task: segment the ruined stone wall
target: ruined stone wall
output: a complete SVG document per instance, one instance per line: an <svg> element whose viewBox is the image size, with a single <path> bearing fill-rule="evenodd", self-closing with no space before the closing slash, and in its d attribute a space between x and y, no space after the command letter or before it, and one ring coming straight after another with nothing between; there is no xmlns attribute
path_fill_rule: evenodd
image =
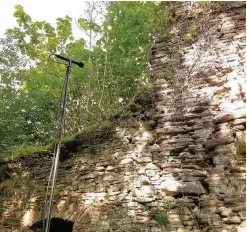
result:
<svg viewBox="0 0 247 232"><path fill-rule="evenodd" d="M170 211L177 220L177 227L184 225L190 231L198 231L195 226L199 224L203 231L235 231L233 224L240 225L245 225L245 104L245 40L245 5L241 4L234 7L225 8L211 14L201 11L196 4L179 3L180 8L176 7L177 22L170 39L158 42L153 46L153 80L156 88L157 102L156 106L157 112L155 117L158 121L156 132L157 138L153 160L157 159L157 164L166 161L164 165L167 175L176 187L172 188L168 181L164 189L167 193L174 194L178 208ZM181 221L181 209L185 209L184 216Z"/></svg>
<svg viewBox="0 0 247 232"><path fill-rule="evenodd" d="M115 120L115 124L77 137L75 141L66 143L63 152L63 160L60 165L53 208L53 216L74 222L73 232L115 231L119 232L142 231L152 232L165 231L179 232L198 231L222 232L235 231L244 231L245 221L245 94L245 2L240 2L232 5L227 3L217 6L213 9L204 7L202 11L200 4L187 2L174 3L176 20L169 36L156 41L152 49L151 80L155 88L148 93L140 94L130 107L133 117ZM4 232L23 230L27 232L31 225L37 225L42 217L42 209L45 197L47 179L51 165L51 156L47 154L36 154L8 163L10 176L0 184L1 197L0 230Z"/></svg>

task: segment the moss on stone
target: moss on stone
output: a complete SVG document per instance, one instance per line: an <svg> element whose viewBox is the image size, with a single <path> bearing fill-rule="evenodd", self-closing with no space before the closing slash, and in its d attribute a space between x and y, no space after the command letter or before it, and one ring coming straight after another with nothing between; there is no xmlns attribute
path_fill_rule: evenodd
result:
<svg viewBox="0 0 247 232"><path fill-rule="evenodd" d="M109 121L105 121L100 124L94 124L87 127L83 130L76 133L76 134L64 137L63 139L62 137L62 143L65 143L70 142L75 140L79 137L86 134L91 133L98 130L99 129L105 127L113 125L111 124L113 123Z"/></svg>
<svg viewBox="0 0 247 232"><path fill-rule="evenodd" d="M31 145L23 147L21 146L17 147L12 147L7 154L3 155L2 160L6 162L12 160L16 159L23 156L26 156L39 153L45 153L52 152L54 148L56 141L44 146L39 146ZM64 144L72 142L76 140L82 136L87 138L87 133L91 135L94 131L96 135L98 131L103 128L110 127L114 124L113 123L109 121L105 121L100 124L95 124L87 127L83 130L73 135L67 136L63 138L62 139L62 144Z"/></svg>
<svg viewBox="0 0 247 232"><path fill-rule="evenodd" d="M51 151L52 147L52 144L48 144L50 145L42 146L37 146L31 145L24 147L12 147L9 153L3 156L3 161L7 161L12 160L24 155L27 156L36 153L40 153L47 152Z"/></svg>

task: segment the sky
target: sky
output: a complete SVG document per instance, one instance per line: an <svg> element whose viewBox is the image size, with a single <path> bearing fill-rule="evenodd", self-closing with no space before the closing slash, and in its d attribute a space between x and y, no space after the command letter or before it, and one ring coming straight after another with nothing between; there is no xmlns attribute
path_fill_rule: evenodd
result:
<svg viewBox="0 0 247 232"><path fill-rule="evenodd" d="M74 19L82 15L85 8L85 1L81 0L66 0L68 1L62 0L5 0L1 3L0 12L0 37L4 36L5 29L12 28L16 25L14 15L13 17L14 9L14 5L22 5L26 13L30 15L33 21L46 21L55 26L56 18L61 17L68 15L73 18L73 31L75 38L83 37L83 32L75 25Z"/></svg>

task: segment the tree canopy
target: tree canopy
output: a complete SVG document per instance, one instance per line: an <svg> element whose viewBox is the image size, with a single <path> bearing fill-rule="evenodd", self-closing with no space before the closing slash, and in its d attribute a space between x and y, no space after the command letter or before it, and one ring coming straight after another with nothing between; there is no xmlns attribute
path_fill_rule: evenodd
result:
<svg viewBox="0 0 247 232"><path fill-rule="evenodd" d="M6 31L5 37L1 38L0 65L0 150L5 151L14 146L25 146L31 144L41 145L51 142L56 134L61 92L63 87L65 71L65 65L55 63L49 58L50 54L57 53L85 63L83 70L73 66L70 78L68 103L66 114L65 134L71 135L96 122L100 122L115 114L126 104L131 100L137 91L148 83L148 62L152 43L158 35L157 24L160 19L160 3L154 2L88 2L84 18L76 19L77 24L85 34L84 38L74 39L72 31L72 17L57 18L55 27L44 21L33 21L20 4L15 7L14 17L16 18L17 26Z"/></svg>

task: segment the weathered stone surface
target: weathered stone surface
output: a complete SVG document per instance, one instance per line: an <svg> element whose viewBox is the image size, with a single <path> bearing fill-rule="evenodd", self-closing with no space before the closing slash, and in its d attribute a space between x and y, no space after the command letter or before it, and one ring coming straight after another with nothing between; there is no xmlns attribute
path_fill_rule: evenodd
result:
<svg viewBox="0 0 247 232"><path fill-rule="evenodd" d="M233 217L228 217L223 219L224 222L226 223L233 224L231 223L236 224L240 224L242 220L241 219L239 216L231 216Z"/></svg>
<svg viewBox="0 0 247 232"><path fill-rule="evenodd" d="M175 127L169 126L171 127L160 128L156 130L157 135L162 134L175 134L184 133L187 131L182 128Z"/></svg>
<svg viewBox="0 0 247 232"><path fill-rule="evenodd" d="M157 166L152 163L150 163L146 165L145 168L147 170L156 170L156 171L160 170L158 166Z"/></svg>
<svg viewBox="0 0 247 232"><path fill-rule="evenodd" d="M161 190L165 192L166 194L171 195L175 195L181 192L181 188L183 187L181 183L173 179L169 179L167 180L163 182L162 182L161 186Z"/></svg>
<svg viewBox="0 0 247 232"><path fill-rule="evenodd" d="M236 132L236 149L238 154L246 154L246 132L240 131L238 132Z"/></svg>
<svg viewBox="0 0 247 232"><path fill-rule="evenodd" d="M205 189L204 188L201 183L202 182L196 181L194 182L188 182L184 183L182 188L181 191L181 192L185 193L189 193L198 194L198 195L206 193Z"/></svg>
<svg viewBox="0 0 247 232"><path fill-rule="evenodd" d="M133 159L129 158L125 158L121 160L119 164L124 164L122 165L127 164L134 162L133 161Z"/></svg>
<svg viewBox="0 0 247 232"><path fill-rule="evenodd" d="M175 195L181 193L186 193L201 194L206 193L206 192L203 187L199 181L191 182L186 182L182 184L179 182L171 179L163 182L161 186L162 191L170 195Z"/></svg>
<svg viewBox="0 0 247 232"><path fill-rule="evenodd" d="M180 168L181 166L181 164L171 163L164 163L159 166L162 168Z"/></svg>
<svg viewBox="0 0 247 232"><path fill-rule="evenodd" d="M145 172L148 177L152 177L155 176L156 172L153 170L146 170Z"/></svg>
<svg viewBox="0 0 247 232"><path fill-rule="evenodd" d="M97 177L99 175L98 172L90 172L92 173L88 173L88 174L81 177L83 179L93 179Z"/></svg>
<svg viewBox="0 0 247 232"><path fill-rule="evenodd" d="M233 215L233 213L231 209L227 208L223 208L222 210L221 208L221 212L220 216L224 217L228 217Z"/></svg>
<svg viewBox="0 0 247 232"><path fill-rule="evenodd" d="M224 129L222 130L221 130L216 133L215 134L216 137L224 137L233 136L233 130L231 129Z"/></svg>
<svg viewBox="0 0 247 232"><path fill-rule="evenodd" d="M153 199L155 195L156 191L154 187L155 186L149 185L144 185L139 188L141 189L135 189L133 193L133 195L139 199L138 202L140 199L141 198L148 198L147 200L143 199L142 203L143 202L149 202L151 197Z"/></svg>
<svg viewBox="0 0 247 232"><path fill-rule="evenodd" d="M206 141L205 146L207 148L212 148L223 145L229 144L233 142L234 140L234 138L229 136L228 137L224 137L213 139Z"/></svg>
<svg viewBox="0 0 247 232"><path fill-rule="evenodd" d="M214 120L216 124L217 123L222 123L236 119L241 118L245 118L246 116L245 110L240 110L232 113L228 113L216 116Z"/></svg>
<svg viewBox="0 0 247 232"><path fill-rule="evenodd" d="M133 159L135 160L135 161L139 163L148 163L152 161L153 160L149 157L138 157Z"/></svg>
<svg viewBox="0 0 247 232"><path fill-rule="evenodd" d="M241 125L246 125L246 118L241 118L239 119L234 120L230 123L234 126L240 125L243 124Z"/></svg>

